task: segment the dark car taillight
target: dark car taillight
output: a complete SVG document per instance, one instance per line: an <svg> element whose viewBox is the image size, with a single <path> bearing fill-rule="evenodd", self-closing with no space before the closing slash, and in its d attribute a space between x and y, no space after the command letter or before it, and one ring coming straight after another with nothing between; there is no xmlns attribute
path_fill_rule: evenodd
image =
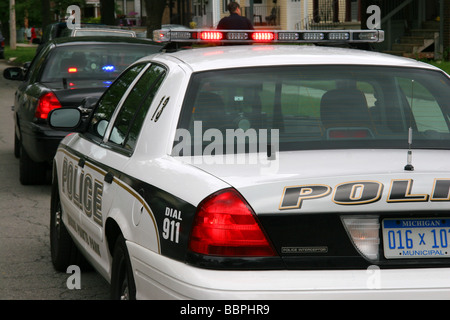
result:
<svg viewBox="0 0 450 320"><path fill-rule="evenodd" d="M237 191L233 189L226 189L210 196L204 200L199 204L192 228L189 246L190 250L199 254L233 257L261 257L276 256L276 253L260 226L253 211L247 203Z"/></svg>
<svg viewBox="0 0 450 320"><path fill-rule="evenodd" d="M39 119L47 119L49 112L54 109L62 107L61 103L53 92L48 92L41 96L38 101L37 106L35 113L35 117Z"/></svg>

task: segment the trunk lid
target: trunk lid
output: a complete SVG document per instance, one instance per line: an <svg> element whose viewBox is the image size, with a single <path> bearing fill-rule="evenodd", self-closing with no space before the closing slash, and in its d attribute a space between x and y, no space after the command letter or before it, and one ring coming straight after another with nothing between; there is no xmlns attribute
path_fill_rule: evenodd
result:
<svg viewBox="0 0 450 320"><path fill-rule="evenodd" d="M319 151L282 152L275 161L264 159L258 164L214 164L202 163L195 166L223 180L239 191L249 203L258 215L281 213L291 214L332 213L342 212L357 213L375 211L444 210L449 207L442 201L430 201L434 188L436 179L450 179L450 166L443 160L450 155L449 151L429 150L413 150L413 161L414 171L405 171L404 168L407 163L407 150L328 150ZM298 196L303 201L297 206L283 197L289 189L295 187L305 196ZM306 189L307 185L314 189L312 193ZM409 185L398 181L412 181ZM314 186L324 186L325 188L314 188Z"/></svg>
<svg viewBox="0 0 450 320"><path fill-rule="evenodd" d="M77 107L81 104L82 100L88 97L92 97L99 98L103 93L107 89L111 83L111 81L101 80L67 80L64 84L62 79L62 81L45 83L46 86L54 92L58 99L61 103L63 107Z"/></svg>
<svg viewBox="0 0 450 320"><path fill-rule="evenodd" d="M221 164L197 163L193 165L224 181L240 192L255 212L265 232L287 267L296 269L325 268L366 268L372 264L391 266L404 266L407 260L386 258L384 252L388 241L383 236L383 220L391 218L400 219L443 217L448 216L450 196L450 169L447 163L441 160L448 158L450 152L441 150L413 150L413 161L414 171L405 171L408 150L327 150L317 151L283 152L278 154L276 160L262 161L258 164ZM375 234L376 254L367 254L355 240L344 220L354 217L372 219L375 223ZM408 259L407 265L420 265L437 263L437 259L418 259Z"/></svg>

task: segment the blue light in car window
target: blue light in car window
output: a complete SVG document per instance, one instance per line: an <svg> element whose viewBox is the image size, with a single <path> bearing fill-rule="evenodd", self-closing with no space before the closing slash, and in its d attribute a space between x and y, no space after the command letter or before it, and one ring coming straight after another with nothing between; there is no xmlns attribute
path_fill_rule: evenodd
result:
<svg viewBox="0 0 450 320"><path fill-rule="evenodd" d="M114 72L115 70L115 66L111 65L106 65L102 67L102 70L106 72Z"/></svg>

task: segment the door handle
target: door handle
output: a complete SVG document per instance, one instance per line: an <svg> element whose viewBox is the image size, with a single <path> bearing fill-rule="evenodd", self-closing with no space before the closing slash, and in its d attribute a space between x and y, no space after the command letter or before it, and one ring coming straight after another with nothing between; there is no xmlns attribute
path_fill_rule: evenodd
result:
<svg viewBox="0 0 450 320"><path fill-rule="evenodd" d="M109 172L105 175L104 180L105 182L109 184L111 184L113 182L114 176L111 172Z"/></svg>

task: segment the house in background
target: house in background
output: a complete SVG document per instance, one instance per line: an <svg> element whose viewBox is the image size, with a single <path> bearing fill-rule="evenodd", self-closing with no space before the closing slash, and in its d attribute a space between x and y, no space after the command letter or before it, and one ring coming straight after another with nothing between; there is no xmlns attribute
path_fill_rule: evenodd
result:
<svg viewBox="0 0 450 320"><path fill-rule="evenodd" d="M413 57L434 58L440 59L450 46L450 0L310 0L238 0L244 13L254 24L256 28L273 28L286 30L301 29L367 29L367 20L373 12L366 12L369 5L377 5L381 11L381 29L385 30L386 41L375 48L380 51L385 51L393 54ZM231 0L209 0L215 3L221 17L227 15L226 4Z"/></svg>
<svg viewBox="0 0 450 320"><path fill-rule="evenodd" d="M100 1L98 0L86 0L84 9L83 10L82 16L94 18L99 18L100 16Z"/></svg>
<svg viewBox="0 0 450 320"><path fill-rule="evenodd" d="M449 52L444 48L450 48L450 0L296 0L235 0L240 3L243 14L251 20L256 28L289 30L302 29L355 29L366 28L368 19L371 14L366 12L369 5L377 5L381 10L381 28L385 31L386 41L375 49L382 51L387 51L393 54L416 57L441 58L444 52ZM200 28L214 28L221 18L228 15L227 4L232 0L169 0L163 19L163 24L178 24ZM145 26L146 16L144 3L140 0L116 0L117 12L121 14L124 23L139 26ZM98 15L99 0L86 0L85 13L91 12L94 16Z"/></svg>

